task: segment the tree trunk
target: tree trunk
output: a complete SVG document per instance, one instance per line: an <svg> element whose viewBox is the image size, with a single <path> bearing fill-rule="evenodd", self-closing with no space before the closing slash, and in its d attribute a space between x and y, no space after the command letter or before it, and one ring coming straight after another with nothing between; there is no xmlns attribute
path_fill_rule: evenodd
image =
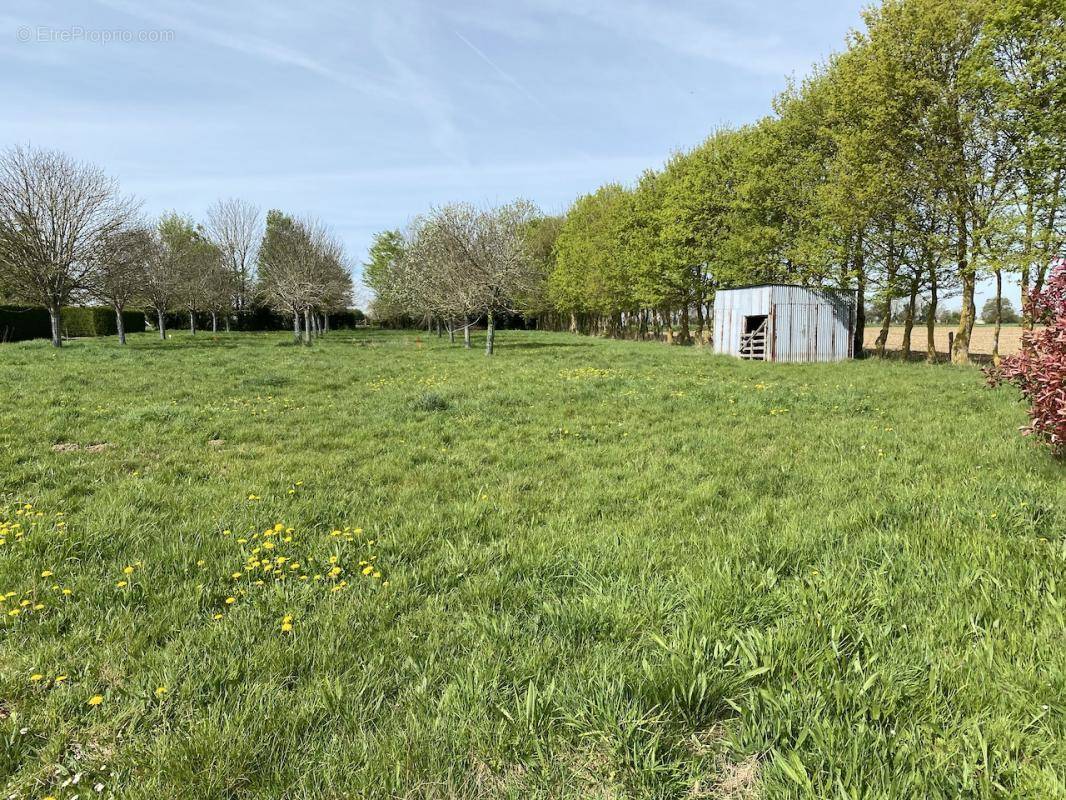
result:
<svg viewBox="0 0 1066 800"><path fill-rule="evenodd" d="M903 338L901 346L901 355L904 360L908 360L911 350L912 332L914 327L917 297L918 291L919 277L916 275L912 280L905 316Z"/></svg>
<svg viewBox="0 0 1066 800"><path fill-rule="evenodd" d="M1023 328L1031 330L1033 326L1033 322L1030 303L1031 264L1033 256L1034 238L1034 200L1031 193L1027 193L1025 228L1024 251L1021 266L1020 286L1021 298L1021 315Z"/></svg>
<svg viewBox="0 0 1066 800"><path fill-rule="evenodd" d="M121 306L115 306L116 322L117 335L120 345L126 345L126 335L124 326L124 322L122 310Z"/></svg>
<svg viewBox="0 0 1066 800"><path fill-rule="evenodd" d="M455 329L453 320L449 320L448 327L449 340L450 344L455 344Z"/></svg>
<svg viewBox="0 0 1066 800"><path fill-rule="evenodd" d="M578 333L578 326L576 314L571 310L570 314L569 333Z"/></svg>
<svg viewBox="0 0 1066 800"><path fill-rule="evenodd" d="M329 317L328 313L323 313L323 327L324 333L328 333L330 331L329 322Z"/></svg>
<svg viewBox="0 0 1066 800"><path fill-rule="evenodd" d="M49 312L51 327L51 344L55 347L62 347L61 311L58 306L53 308L49 307Z"/></svg>
<svg viewBox="0 0 1066 800"><path fill-rule="evenodd" d="M165 316L163 310L157 308L157 323L159 338L164 341L166 337L165 320Z"/></svg>
<svg viewBox="0 0 1066 800"><path fill-rule="evenodd" d="M927 326L927 359L930 363L935 362L937 356L935 338L935 331L936 317L938 302L938 279L936 269L935 261L930 260L930 301L928 309Z"/></svg>
<svg viewBox="0 0 1066 800"><path fill-rule="evenodd" d="M218 329L218 316L216 311L211 311L212 327L212 333L217 335Z"/></svg>
<svg viewBox="0 0 1066 800"><path fill-rule="evenodd" d="M691 344L691 337L689 323L689 306L686 302L682 307L680 311L680 321L679 344L686 345Z"/></svg>
<svg viewBox="0 0 1066 800"><path fill-rule="evenodd" d="M190 331L192 335L195 335L197 331L196 324L195 310L190 309L189 313Z"/></svg>
<svg viewBox="0 0 1066 800"><path fill-rule="evenodd" d="M304 318L304 342L307 346L311 344L311 313L310 308L305 308L303 312Z"/></svg>
<svg viewBox="0 0 1066 800"><path fill-rule="evenodd" d="M231 331L231 327L230 312L227 311L224 317L224 324L225 332L230 333Z"/></svg>
<svg viewBox="0 0 1066 800"><path fill-rule="evenodd" d="M891 315L894 286L893 285L898 269L894 244L894 225L889 231L886 270L885 298L883 309L883 319L882 326L876 341L876 353L879 358L884 358L891 321Z"/></svg>
<svg viewBox="0 0 1066 800"><path fill-rule="evenodd" d="M464 349L471 349L470 321L468 316L464 316Z"/></svg>
<svg viewBox="0 0 1066 800"><path fill-rule="evenodd" d="M962 301L959 325L955 335L951 355L951 362L957 364L968 364L970 339L975 319L975 305L974 298L976 283L976 274L968 258L967 240L968 236L967 224L964 212L960 211L957 214L957 231L956 252L957 268L962 287Z"/></svg>
<svg viewBox="0 0 1066 800"><path fill-rule="evenodd" d="M852 355L856 358L864 358L864 353L866 282L865 259L862 234L860 233L856 238L855 271L857 286L856 301L855 327L852 348Z"/></svg>
<svg viewBox="0 0 1066 800"><path fill-rule="evenodd" d="M999 348L1002 324L1002 270L998 268L995 270L996 284L996 315L992 354L994 364L998 365L1000 362L1000 355Z"/></svg>
<svg viewBox="0 0 1066 800"><path fill-rule="evenodd" d="M301 339L300 312L293 308L293 330L295 343L299 343Z"/></svg>
<svg viewBox="0 0 1066 800"><path fill-rule="evenodd" d="M486 337L486 348L485 352L488 357L494 354L494 338L495 334L494 315L490 309L487 316Z"/></svg>
<svg viewBox="0 0 1066 800"><path fill-rule="evenodd" d="M1031 290L1030 297L1042 293L1050 265L1057 262L1058 258L1051 255L1052 231L1057 230L1056 223L1063 178L1066 170L1059 169L1055 174L1054 186L1052 200L1041 238L1042 242L1040 251L1043 255L1038 262L1034 281ZM1031 325L1036 321L1032 320Z"/></svg>

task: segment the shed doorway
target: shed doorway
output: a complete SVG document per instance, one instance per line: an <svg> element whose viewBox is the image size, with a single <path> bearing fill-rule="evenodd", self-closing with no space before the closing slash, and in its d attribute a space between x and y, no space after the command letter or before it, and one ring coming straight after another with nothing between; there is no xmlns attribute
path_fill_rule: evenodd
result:
<svg viewBox="0 0 1066 800"><path fill-rule="evenodd" d="M740 345L740 357L747 360L766 360L766 346L768 323L768 315L749 315L744 317Z"/></svg>

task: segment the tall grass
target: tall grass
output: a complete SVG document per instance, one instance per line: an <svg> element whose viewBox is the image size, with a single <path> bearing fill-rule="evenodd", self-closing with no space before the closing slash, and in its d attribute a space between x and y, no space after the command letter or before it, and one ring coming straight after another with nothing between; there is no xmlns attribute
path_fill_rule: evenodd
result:
<svg viewBox="0 0 1066 800"><path fill-rule="evenodd" d="M977 370L898 363L780 366L723 360L697 350L506 331L492 360L416 333L335 333L311 349L286 346L284 335L134 338L125 350L105 341L75 342L56 353L41 342L0 347L0 594L0 773L8 796L233 797L767 797L1066 797L1066 649L1061 588L1066 581L1066 473L1017 433L1025 414L1012 390L987 391Z"/></svg>

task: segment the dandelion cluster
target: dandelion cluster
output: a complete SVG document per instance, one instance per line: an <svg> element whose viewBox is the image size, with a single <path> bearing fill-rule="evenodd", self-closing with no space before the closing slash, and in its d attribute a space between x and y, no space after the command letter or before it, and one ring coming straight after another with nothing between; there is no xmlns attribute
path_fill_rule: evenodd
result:
<svg viewBox="0 0 1066 800"><path fill-rule="evenodd" d="M28 538L34 530L51 521L53 529L58 532L62 532L66 525L64 512L56 512L50 521L45 512L37 508L31 503L19 503L12 506L0 506L0 547L19 544Z"/></svg>
<svg viewBox="0 0 1066 800"><path fill-rule="evenodd" d="M297 535L295 528L277 521L273 526L262 529L255 528L242 535L234 535L231 529L222 530L222 536L233 540L240 549L241 561L233 564L222 576L225 592L220 605L211 615L213 620L221 620L249 594L268 585L289 584L327 587L330 593L342 592L351 585L349 578L363 578L384 587L389 585L378 564L378 556L371 551L377 540L366 537L362 528L332 528L324 538L331 543L325 548L320 538L308 541ZM281 623L281 630L287 633L293 631L293 615L286 614ZM359 556L350 552L354 549L362 550L356 566L347 566ZM202 570L207 564L202 559L195 562Z"/></svg>
<svg viewBox="0 0 1066 800"><path fill-rule="evenodd" d="M254 398L242 397L232 397L227 402L227 409L254 417L267 415L273 412L286 412L302 410L306 407L287 398L277 397L273 395L258 395Z"/></svg>
<svg viewBox="0 0 1066 800"><path fill-rule="evenodd" d="M55 577L54 567L42 564L34 570L34 579L32 585L23 589L8 589L0 592L0 618L12 623L38 615L72 595L72 590L59 582ZM50 524L53 534L63 531L66 525L63 512L58 512L50 516L30 503L19 503L13 506L0 507L0 544L4 549L0 553L26 541L39 529Z"/></svg>
<svg viewBox="0 0 1066 800"><path fill-rule="evenodd" d="M600 379L613 377L617 374L614 370L608 369L588 367L560 370L559 376L565 380L576 381Z"/></svg>

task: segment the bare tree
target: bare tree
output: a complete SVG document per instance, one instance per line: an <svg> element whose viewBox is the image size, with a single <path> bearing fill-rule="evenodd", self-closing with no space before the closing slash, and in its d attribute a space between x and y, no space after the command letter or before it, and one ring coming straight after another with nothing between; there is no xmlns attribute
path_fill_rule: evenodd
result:
<svg viewBox="0 0 1066 800"><path fill-rule="evenodd" d="M237 197L218 201L207 211L206 235L221 253L223 263L230 274L233 293L232 307L238 312L246 311L251 302L255 279L254 268L263 234L260 209L256 206ZM225 324L229 329L228 316Z"/></svg>
<svg viewBox="0 0 1066 800"><path fill-rule="evenodd" d="M137 202L120 195L117 183L95 167L78 162L57 151L17 146L0 153L0 282L12 299L46 306L51 319L52 345L62 346L60 311L76 293L88 290L105 248L105 241L125 227L137 211Z"/></svg>
<svg viewBox="0 0 1066 800"><path fill-rule="evenodd" d="M494 354L495 318L500 313L522 311L527 300L538 295L543 276L530 249L528 232L532 221L538 216L536 208L528 202L520 200L507 205L482 210L465 203L452 204L436 209L413 225L399 274L399 294L412 312L452 319L461 318L468 333L472 316L486 318L486 355Z"/></svg>
<svg viewBox="0 0 1066 800"><path fill-rule="evenodd" d="M128 305L136 301L145 286L147 270L154 255L156 244L153 231L142 225L134 225L105 237L101 262L92 282L90 293L93 298L110 306L115 312L118 339L121 345L126 343L126 337L123 314Z"/></svg>
<svg viewBox="0 0 1066 800"><path fill-rule="evenodd" d="M147 307L156 313L157 329L160 339L166 339L166 314L175 309L182 300L184 284L182 276L183 262L188 256L190 235L189 230L190 222L176 214L169 214L161 218L153 235L153 247L146 267L143 293Z"/></svg>
<svg viewBox="0 0 1066 800"><path fill-rule="evenodd" d="M217 247L209 241L203 231L191 218L172 213L160 220L160 234L164 243L164 253L169 262L170 271L177 284L177 294L175 298L188 313L190 332L195 335L197 312L215 310L214 321L217 330L217 312L219 305L219 284L223 283L220 274L223 269L221 255Z"/></svg>
<svg viewBox="0 0 1066 800"><path fill-rule="evenodd" d="M331 310L350 302L352 284L342 245L324 225L313 219L295 219L279 211L269 211L267 217L266 231L259 252L259 271L258 292L263 301L276 310L293 315L294 339L301 340L301 319L303 341L309 345L313 330L318 329L318 312Z"/></svg>
<svg viewBox="0 0 1066 800"><path fill-rule="evenodd" d="M237 278L226 265L221 257L208 258L204 265L200 283L201 299L204 309L210 313L213 333L218 333L219 315L223 317L226 330L230 329L230 318L237 295Z"/></svg>

